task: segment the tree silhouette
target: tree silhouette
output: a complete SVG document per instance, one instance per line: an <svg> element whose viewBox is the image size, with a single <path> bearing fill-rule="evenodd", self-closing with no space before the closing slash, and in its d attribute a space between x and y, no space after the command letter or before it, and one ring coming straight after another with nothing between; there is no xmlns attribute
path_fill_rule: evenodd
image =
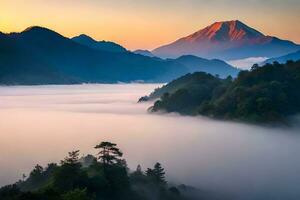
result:
<svg viewBox="0 0 300 200"><path fill-rule="evenodd" d="M94 147L96 148L94 149L99 149L98 155L99 155L97 159L101 162L106 165L110 165L123 162L122 161L121 158L123 154L119 149L116 144L109 142L102 142Z"/></svg>
<svg viewBox="0 0 300 200"><path fill-rule="evenodd" d="M23 182L26 178L27 177L26 174L25 175L23 172L22 177Z"/></svg>
<svg viewBox="0 0 300 200"><path fill-rule="evenodd" d="M79 150L77 150L69 152L67 157L62 161L61 160L61 164L75 164L79 162Z"/></svg>
<svg viewBox="0 0 300 200"><path fill-rule="evenodd" d="M31 170L30 177L34 178L39 177L41 176L44 170L42 166L38 165L36 165L32 171Z"/></svg>
<svg viewBox="0 0 300 200"><path fill-rule="evenodd" d="M30 175L26 180L20 181L13 185L6 186L0 188L0 199L3 200L59 200L98 200L102 199L117 200L136 200L153 199L176 200L188 200L180 195L180 191L175 187L169 188L165 179L165 172L160 163L156 163L153 168L147 170L147 175L143 172L142 168L139 164L135 171L131 173L127 171L126 164L126 160L122 158L122 153L115 144L108 142L103 142L95 147L99 152L99 159L102 162L97 162L93 156L87 156L90 164L82 167L82 159L79 160L79 151L70 151L64 160L63 158L61 166L51 162L45 169L39 165L35 166Z"/></svg>
<svg viewBox="0 0 300 200"><path fill-rule="evenodd" d="M136 173L139 174L143 174L141 165L139 164L138 164L136 169Z"/></svg>
<svg viewBox="0 0 300 200"><path fill-rule="evenodd" d="M166 184L165 176L165 172L163 167L162 167L160 163L157 162L154 166L154 168L153 169L149 168L147 169L146 174L147 176L155 182L161 184Z"/></svg>

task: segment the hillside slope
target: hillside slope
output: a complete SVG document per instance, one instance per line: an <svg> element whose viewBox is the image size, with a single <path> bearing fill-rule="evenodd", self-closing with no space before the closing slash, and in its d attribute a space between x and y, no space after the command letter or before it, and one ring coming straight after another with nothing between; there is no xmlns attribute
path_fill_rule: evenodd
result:
<svg viewBox="0 0 300 200"><path fill-rule="evenodd" d="M203 72L209 73L213 75L218 75L221 77L225 78L229 75L236 77L240 69L238 69L232 66L221 60L215 59L210 60L190 55L185 55L173 60L174 61L183 65L185 65L190 73L202 71Z"/></svg>
<svg viewBox="0 0 300 200"><path fill-rule="evenodd" d="M139 81L146 82L167 82L187 73L201 70L226 76L237 74L231 70L232 67L223 62L219 61L207 61L203 63L203 59L191 57L184 59L169 60L165 60L158 58L153 58L129 52L113 43L114 51L110 43L101 44L84 36L79 37L89 40L90 44L80 44L78 38L72 40L46 28L40 27L30 27L19 33L4 34L0 32L0 84L12 85L21 84L25 84L29 85L36 84L62 84L85 83L110 83ZM200 64L191 60L201 60ZM215 62L219 62L219 66L215 66Z"/></svg>
<svg viewBox="0 0 300 200"><path fill-rule="evenodd" d="M20 33L0 34L0 84L63 84L89 82L102 82L106 83L115 82L128 82L140 80L148 82L165 82L173 79L188 72L184 66L174 62L154 59L128 52L113 52L96 50L77 43L51 30L40 27L31 27Z"/></svg>
<svg viewBox="0 0 300 200"><path fill-rule="evenodd" d="M82 34L78 36L72 38L72 40L78 43L94 49L103 51L116 52L126 52L127 50L123 47L120 45L113 42L107 41L97 41L90 37L84 34Z"/></svg>
<svg viewBox="0 0 300 200"><path fill-rule="evenodd" d="M296 61L300 60L300 49L299 51L288 54L283 56L267 59L267 60L263 62L263 64L270 63L276 62L275 61L280 63L284 63L290 60L292 61Z"/></svg>
<svg viewBox="0 0 300 200"><path fill-rule="evenodd" d="M254 68L250 71L241 71L236 79L232 80L231 78L221 79L202 72L192 74L188 74L173 81L152 93L149 97L160 97L161 99L155 102L150 111L157 112L157 111L176 112L187 115L203 115L218 119L233 120L255 123L272 123L274 122L287 123L288 117L300 113L300 95L299 91L300 85L300 61L295 62L289 62L285 64L268 64L262 67L258 67Z"/></svg>

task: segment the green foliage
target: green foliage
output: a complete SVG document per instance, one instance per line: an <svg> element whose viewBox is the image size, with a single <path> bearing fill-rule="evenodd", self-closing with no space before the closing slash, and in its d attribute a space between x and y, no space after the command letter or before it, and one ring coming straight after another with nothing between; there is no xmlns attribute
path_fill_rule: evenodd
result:
<svg viewBox="0 0 300 200"><path fill-rule="evenodd" d="M3 200L12 200L16 199L21 195L21 191L20 190L17 186L16 184L12 185L9 185L5 186L0 189L0 199Z"/></svg>
<svg viewBox="0 0 300 200"><path fill-rule="evenodd" d="M142 184L148 184L149 180L149 179L146 175L142 170L141 166L139 165L138 165L136 170L130 174L130 179L131 183L134 183L139 185Z"/></svg>
<svg viewBox="0 0 300 200"><path fill-rule="evenodd" d="M66 191L71 190L78 187L79 188L84 188L85 185L87 180L87 175L85 171L81 170L81 165L78 163L71 164L69 163L64 163L56 170L53 176L53 187L60 191Z"/></svg>
<svg viewBox="0 0 300 200"><path fill-rule="evenodd" d="M123 154L116 146L116 144L109 142L102 142L94 147L96 148L94 149L99 149L98 158L100 161L101 162L106 165L111 165L120 162L120 158L121 158Z"/></svg>
<svg viewBox="0 0 300 200"><path fill-rule="evenodd" d="M63 164L70 164L70 165L78 163L79 159L79 150L74 150L76 151L72 151L68 153L68 155L65 159L60 162Z"/></svg>
<svg viewBox="0 0 300 200"><path fill-rule="evenodd" d="M50 177L52 177L54 173L57 168L57 165L54 163L50 163L45 169L41 166L40 165L36 165L34 169L30 172L30 174L26 181L22 181L18 183L18 187L23 191L27 191L38 190L49 185L52 180ZM25 177L24 174L23 177Z"/></svg>
<svg viewBox="0 0 300 200"><path fill-rule="evenodd" d="M63 192L72 190L78 188L85 188L87 183L88 183L88 176L86 171L82 169L81 163L79 161L79 150L69 152L67 157L63 160L61 161L61 165L54 173L52 179L53 179L52 184L53 188L54 188L59 191Z"/></svg>
<svg viewBox="0 0 300 200"><path fill-rule="evenodd" d="M300 112L300 94L299 90L300 84L300 61L294 62L289 61L285 64L273 63L261 67L254 65L250 71L241 71L236 79L232 80L232 76L222 79L203 73L188 74L178 79L173 81L162 88L152 93L153 96L160 95L161 99L155 102L153 106L150 110L154 112L161 111L172 112L176 112L187 115L194 115L199 114L220 119L244 121L254 123L275 123L273 122L287 123L287 117L294 115Z"/></svg>
<svg viewBox="0 0 300 200"><path fill-rule="evenodd" d="M100 149L99 160L97 161L94 156L90 155L85 157L79 158L79 150L75 151L69 152L67 157L58 164L52 163L44 168L40 165L36 165L27 179L12 185L5 186L0 189L0 199L3 200L109 200L162 200L188 200L181 195L179 189L173 186L169 189L165 176L165 172L160 163L156 163L152 169L149 168L145 173L139 164L135 172L129 173L126 164L126 160L121 159L122 155L116 144L108 142L103 142L96 146L96 149ZM88 160L87 164L84 167L80 164L84 162Z"/></svg>
<svg viewBox="0 0 300 200"><path fill-rule="evenodd" d="M147 100L154 100L154 99L162 97L165 93L174 94L177 90L181 89L185 89L189 88L189 89L192 93L192 94L201 92L197 90L201 87L204 89L208 88L209 89L220 82L218 78L217 80L213 75L205 73L206 72L195 72L197 73L190 74L190 73L183 76L170 82L169 84L163 86L163 87L155 89L149 96Z"/></svg>
<svg viewBox="0 0 300 200"><path fill-rule="evenodd" d="M88 197L86 189L75 189L71 191L66 192L68 193L63 194L61 199L64 200L89 200L93 199Z"/></svg>
<svg viewBox="0 0 300 200"><path fill-rule="evenodd" d="M147 169L146 173L147 177L151 178L149 179L151 180L155 183L160 185L164 185L166 184L164 168L162 167L160 163L157 163L155 164L153 169L149 168Z"/></svg>

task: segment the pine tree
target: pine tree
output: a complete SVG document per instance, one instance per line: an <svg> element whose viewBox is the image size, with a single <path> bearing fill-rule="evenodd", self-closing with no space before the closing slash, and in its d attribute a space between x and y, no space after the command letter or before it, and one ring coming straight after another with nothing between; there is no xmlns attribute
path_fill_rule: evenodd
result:
<svg viewBox="0 0 300 200"><path fill-rule="evenodd" d="M146 172L146 175L153 181L160 184L166 184L165 176L165 172L163 167L162 167L160 163L157 162L154 166L154 168L152 169L148 168Z"/></svg>
<svg viewBox="0 0 300 200"><path fill-rule="evenodd" d="M68 153L68 155L65 159L61 161L61 164L77 164L79 161L79 150L75 150L77 151L72 151Z"/></svg>
<svg viewBox="0 0 300 200"><path fill-rule="evenodd" d="M96 148L94 149L100 149L100 151L98 153L98 160L104 164L106 165L110 165L118 163L122 163L121 156L122 158L123 153L116 147L117 145L113 143L109 142L102 142L94 147Z"/></svg>

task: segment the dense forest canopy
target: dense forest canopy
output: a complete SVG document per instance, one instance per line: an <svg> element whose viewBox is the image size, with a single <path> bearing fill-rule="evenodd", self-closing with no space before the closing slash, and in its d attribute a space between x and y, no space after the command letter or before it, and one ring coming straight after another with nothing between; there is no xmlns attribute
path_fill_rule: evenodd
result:
<svg viewBox="0 0 300 200"><path fill-rule="evenodd" d="M23 179L12 185L8 185L0 188L0 199L3 200L122 200L178 200L215 199L220 199L217 195L206 191L199 190L190 186L182 185L176 186L168 183L165 176L165 171L161 164L157 162L153 167L143 171L139 164L136 170L130 171L127 166L126 160L122 158L123 154L116 144L109 142L102 142L94 147L98 152L97 156L89 155L80 158L79 150L69 152L67 157L60 162L60 164L52 163L48 164L45 168L37 164L27 177L23 174Z"/></svg>
<svg viewBox="0 0 300 200"><path fill-rule="evenodd" d="M241 71L236 79L229 76L225 79L202 72L197 72L192 74L188 74L173 81L159 89L157 89L147 97L142 97L139 101L150 100L160 97L150 109L153 112L161 111L172 112L176 112L186 115L202 115L218 119L233 120L255 123L272 123L274 122L287 123L287 117L300 113L300 61L295 62L289 61L285 64L280 64L276 62L272 64L267 64L261 67L254 65L250 71Z"/></svg>

